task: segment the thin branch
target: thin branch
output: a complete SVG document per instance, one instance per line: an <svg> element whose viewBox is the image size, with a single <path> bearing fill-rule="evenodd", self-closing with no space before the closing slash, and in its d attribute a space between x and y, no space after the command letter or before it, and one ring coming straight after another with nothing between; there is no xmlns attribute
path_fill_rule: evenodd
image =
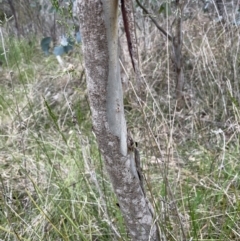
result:
<svg viewBox="0 0 240 241"><path fill-rule="evenodd" d="M16 14L15 7L12 1L13 0L8 0L8 4L9 4L11 10L14 17L15 22L15 26L17 31L18 39L20 36L20 31L18 23L18 19Z"/></svg>
<svg viewBox="0 0 240 241"><path fill-rule="evenodd" d="M148 11L139 1L140 0L136 0L136 1L140 8L142 8L142 9L148 16L159 30L163 35L167 37L169 41L172 41L173 39L171 35L167 32L160 26L159 25L157 22L151 15Z"/></svg>
<svg viewBox="0 0 240 241"><path fill-rule="evenodd" d="M136 69L135 71L135 66L133 58L133 54L132 43L130 31L129 26L129 20L128 18L124 0L121 0L121 6L123 22L124 28L126 35L128 46L129 53L131 58L132 64L134 71L135 73Z"/></svg>

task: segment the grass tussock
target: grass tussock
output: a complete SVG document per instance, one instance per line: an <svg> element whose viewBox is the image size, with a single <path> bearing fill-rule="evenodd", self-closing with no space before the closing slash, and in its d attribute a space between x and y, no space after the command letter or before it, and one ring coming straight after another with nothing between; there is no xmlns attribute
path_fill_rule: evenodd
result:
<svg viewBox="0 0 240 241"><path fill-rule="evenodd" d="M125 107L128 124L139 144L148 197L154 205L156 220L166 240L240 240L240 231L239 126L239 105L240 101L238 77L240 73L239 30L236 26L218 24L207 18L199 24L199 18L204 19L205 15L184 21L184 44L183 49L185 84L184 94L186 105L181 111L176 111L175 94L175 74L173 65L170 59L171 45L155 28L150 22L139 33L139 48L145 85L143 90L147 99L143 103L137 101L137 93L131 80L125 93ZM64 72L53 56L44 57L35 39L30 43L23 40L18 41L5 37L6 52L7 61L2 54L0 60L4 62L3 68L0 73L0 217L0 240L130 240L108 178L92 131L89 107L86 90L86 81L80 52L63 58L66 62L75 65L74 72ZM128 60L121 60L125 66ZM125 67L130 77L130 70Z"/></svg>

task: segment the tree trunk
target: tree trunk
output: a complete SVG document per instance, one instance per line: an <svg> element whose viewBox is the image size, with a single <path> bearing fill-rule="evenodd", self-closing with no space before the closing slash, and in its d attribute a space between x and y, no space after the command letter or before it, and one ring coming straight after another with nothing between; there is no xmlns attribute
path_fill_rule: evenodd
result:
<svg viewBox="0 0 240 241"><path fill-rule="evenodd" d="M128 229L133 240L143 241L152 240L159 240L157 228L154 222L153 215L143 191L133 156L133 153L127 142L127 131L124 113L122 88L120 76L118 49L118 0L78 0L80 26L83 44L83 50L87 79L87 85L92 117L93 129L95 133L100 150L104 158L106 169L109 175L123 215Z"/></svg>
<svg viewBox="0 0 240 241"><path fill-rule="evenodd" d="M171 35L173 36L172 40L173 54L172 58L175 66L176 72L176 93L177 105L177 109L180 110L184 107L185 103L183 91L184 85L184 74L183 70L182 53L183 38L182 35L182 16L184 11L183 11L185 3L180 4L180 0L176 0L175 2L176 6L176 17L172 24L172 31L175 32Z"/></svg>
<svg viewBox="0 0 240 241"><path fill-rule="evenodd" d="M223 17L224 13L224 5L223 0L216 0L216 5L218 12L219 16Z"/></svg>

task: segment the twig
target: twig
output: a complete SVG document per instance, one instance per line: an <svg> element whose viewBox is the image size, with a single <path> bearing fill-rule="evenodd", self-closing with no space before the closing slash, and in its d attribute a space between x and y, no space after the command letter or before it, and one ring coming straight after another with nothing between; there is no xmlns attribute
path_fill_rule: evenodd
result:
<svg viewBox="0 0 240 241"><path fill-rule="evenodd" d="M136 1L140 8L143 8L141 9L145 12L155 25L160 31L161 33L167 37L169 41L172 41L173 39L171 35L167 32L160 26L159 25L157 22L151 15L148 11L139 1L140 0L136 0Z"/></svg>

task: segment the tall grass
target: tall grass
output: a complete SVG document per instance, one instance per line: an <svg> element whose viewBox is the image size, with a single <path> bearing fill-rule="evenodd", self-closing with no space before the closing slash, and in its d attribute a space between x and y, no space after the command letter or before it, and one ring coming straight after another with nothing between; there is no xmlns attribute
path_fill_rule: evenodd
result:
<svg viewBox="0 0 240 241"><path fill-rule="evenodd" d="M137 93L131 81L125 95L126 113L129 126L139 144L148 197L156 210L156 220L166 240L240 240L240 221L239 136L239 59L238 28L212 24L200 25L198 21L184 21L185 30L184 41L186 45L183 49L184 54L185 88L186 108L176 112L174 93L174 72L170 58L170 46L149 22L148 48L147 52L142 41L139 45L142 58L142 71L145 77L145 90L146 99L144 103L135 101ZM90 113L86 91L86 82L82 65L82 56L78 54L63 57L76 67L73 73L63 72L53 56L47 58L40 52L37 41L17 41L6 37L5 42L7 50L8 66L4 65L0 78L0 240L130 240L108 177L92 131Z"/></svg>

